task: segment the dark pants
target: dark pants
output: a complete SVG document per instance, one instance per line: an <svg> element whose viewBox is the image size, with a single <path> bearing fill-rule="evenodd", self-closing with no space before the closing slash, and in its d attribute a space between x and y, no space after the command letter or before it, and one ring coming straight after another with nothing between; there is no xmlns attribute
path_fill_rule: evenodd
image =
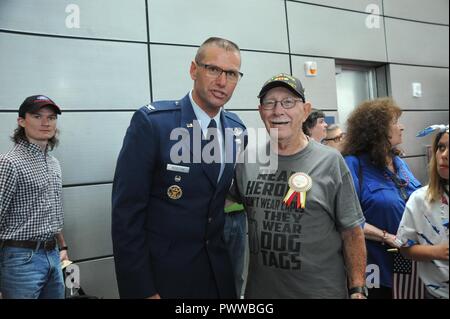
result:
<svg viewBox="0 0 450 319"><path fill-rule="evenodd" d="M240 299L244 280L243 275L245 259L246 227L246 216L245 211L237 211L235 212L225 213L224 237L230 256L234 274L237 297Z"/></svg>

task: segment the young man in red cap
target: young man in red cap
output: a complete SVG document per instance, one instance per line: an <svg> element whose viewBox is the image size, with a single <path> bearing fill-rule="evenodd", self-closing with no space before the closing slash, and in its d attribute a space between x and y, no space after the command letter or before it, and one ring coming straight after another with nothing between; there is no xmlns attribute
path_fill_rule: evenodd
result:
<svg viewBox="0 0 450 319"><path fill-rule="evenodd" d="M15 145L9 152L0 155L0 291L5 299L63 299L65 291L60 261L68 259L67 247L62 234L63 222L61 169L58 160L47 153L57 145L57 117L62 111L51 99L42 95L35 95L26 98L19 108L18 126L15 130L12 139Z"/></svg>

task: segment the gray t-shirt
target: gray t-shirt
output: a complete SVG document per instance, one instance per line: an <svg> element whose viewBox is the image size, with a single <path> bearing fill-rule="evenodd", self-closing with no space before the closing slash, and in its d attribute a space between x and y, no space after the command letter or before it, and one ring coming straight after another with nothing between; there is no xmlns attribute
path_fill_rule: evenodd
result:
<svg viewBox="0 0 450 319"><path fill-rule="evenodd" d="M310 141L305 148L295 155L278 157L278 170L272 174L266 174L258 164L238 164L236 168L236 186L247 211L249 230L250 261L245 298L347 298L346 276L340 231L363 224L364 219L349 171L340 153L329 147ZM289 176L297 172L307 173L312 179L312 188L307 192L305 210L297 209L294 203L289 209L284 205L283 200L289 188L288 183Z"/></svg>

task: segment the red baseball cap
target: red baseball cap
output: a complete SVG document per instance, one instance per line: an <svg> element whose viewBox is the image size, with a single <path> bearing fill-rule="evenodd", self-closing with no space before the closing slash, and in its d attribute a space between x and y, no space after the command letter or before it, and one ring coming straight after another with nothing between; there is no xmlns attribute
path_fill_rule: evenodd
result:
<svg viewBox="0 0 450 319"><path fill-rule="evenodd" d="M45 106L52 106L57 114L61 114L61 110L59 106L53 101L48 97L43 95L34 95L26 98L22 104L20 105L18 113L19 113L19 117L25 118L25 114L35 112L41 108Z"/></svg>

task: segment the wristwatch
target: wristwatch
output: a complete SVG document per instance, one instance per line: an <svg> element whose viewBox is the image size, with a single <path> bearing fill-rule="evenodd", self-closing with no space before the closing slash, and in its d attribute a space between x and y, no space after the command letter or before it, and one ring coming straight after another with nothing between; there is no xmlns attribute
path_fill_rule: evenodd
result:
<svg viewBox="0 0 450 319"><path fill-rule="evenodd" d="M349 288L348 293L350 297L352 294L359 293L366 297L367 299L368 294L368 290L366 286L361 287L361 286L357 287Z"/></svg>

